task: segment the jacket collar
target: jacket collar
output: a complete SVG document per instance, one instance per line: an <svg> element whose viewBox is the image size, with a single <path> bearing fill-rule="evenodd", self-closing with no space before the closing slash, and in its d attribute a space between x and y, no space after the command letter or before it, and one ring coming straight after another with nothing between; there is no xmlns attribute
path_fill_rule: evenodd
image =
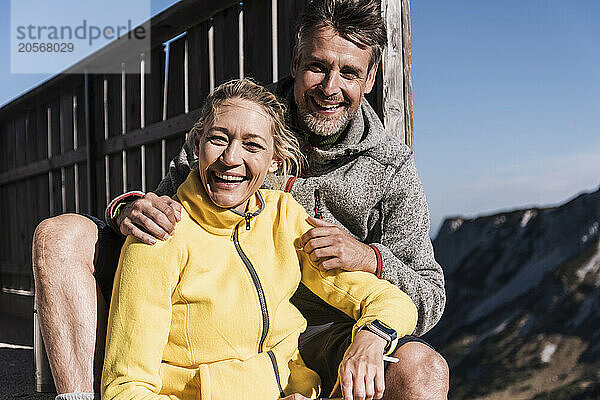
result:
<svg viewBox="0 0 600 400"><path fill-rule="evenodd" d="M249 200L248 208L246 213L241 213L235 210L218 207L210 200L198 175L197 170L193 169L190 173L187 178L179 187L177 191L177 197L185 210L203 229L212 234L219 235L231 235L236 225L245 220L248 230L250 220L260 214L264 208L265 204L262 194L258 191Z"/></svg>

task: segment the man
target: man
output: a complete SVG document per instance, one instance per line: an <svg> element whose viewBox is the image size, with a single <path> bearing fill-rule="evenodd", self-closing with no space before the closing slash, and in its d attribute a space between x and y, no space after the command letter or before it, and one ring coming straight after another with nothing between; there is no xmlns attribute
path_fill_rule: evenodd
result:
<svg viewBox="0 0 600 400"><path fill-rule="evenodd" d="M303 176L287 182L286 188L314 217L310 222L316 227L303 235L304 251L325 270L334 268L369 271L395 284L409 295L418 308L419 320L415 335L422 335L439 321L445 302L443 274L439 265L435 262L429 237L429 218L426 202L410 150L391 135L387 135L373 110L362 96L372 89L381 53L386 43L386 33L376 0L318 0L309 2L300 21L291 69L291 77L278 82L274 91L289 102L289 125L305 146L308 166ZM100 222L76 215L64 215L41 222L34 237L34 272L41 325L52 369L60 399L76 398L73 392L93 392L94 372L101 365L106 321L106 299L110 298L112 278L122 240ZM131 234L148 244L167 239L179 217L179 205L169 198L187 175L194 157L187 142L179 156L171 163L169 173L153 194L127 194L116 199L107 207L107 221L124 235ZM309 326L300 343L301 353L308 366L316 370L322 378L324 390L338 392L345 382L336 383L338 365L350 340L352 321L337 313L301 286L293 299L308 320ZM385 398L406 399L446 399L448 389L448 367L441 356L418 338L408 336L394 354L400 362L387 365ZM375 393L373 388L365 388L365 393L353 393L354 398L379 398L383 393Z"/></svg>

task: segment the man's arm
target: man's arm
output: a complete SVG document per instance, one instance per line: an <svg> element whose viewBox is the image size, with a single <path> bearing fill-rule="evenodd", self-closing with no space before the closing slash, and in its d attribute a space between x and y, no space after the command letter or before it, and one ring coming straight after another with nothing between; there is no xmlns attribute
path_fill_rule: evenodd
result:
<svg viewBox="0 0 600 400"><path fill-rule="evenodd" d="M126 236L132 235L147 244L153 244L157 239L166 240L173 231L176 222L180 221L180 205L171 199L178 187L186 178L194 162L193 146L188 136L181 150L170 162L168 173L162 180L154 192L145 193L137 191L129 192L119 196L111 201L105 210L105 218L108 224L116 231Z"/></svg>
<svg viewBox="0 0 600 400"><path fill-rule="evenodd" d="M445 294L443 270L434 257L433 249L429 233L430 224L428 207L422 185L412 157L410 157L396 172L382 201L382 232L380 242L370 244L380 252L382 267L382 278L390 281L408 294L418 308L419 318L415 334L422 335L432 328L441 318L445 305Z"/></svg>
<svg viewBox="0 0 600 400"><path fill-rule="evenodd" d="M417 307L419 318L415 334L422 335L433 327L441 317L445 306L445 295L443 270L435 260L429 233L429 213L423 189L413 160L410 156L406 162L396 170L381 203L382 212L381 231L381 239L376 243L361 243L341 228L325 222L317 224L311 218L311 223L318 226L306 233L302 238L305 250L309 255L311 260L325 270L336 268L347 270L359 270L374 273L378 276L391 282L409 295Z"/></svg>

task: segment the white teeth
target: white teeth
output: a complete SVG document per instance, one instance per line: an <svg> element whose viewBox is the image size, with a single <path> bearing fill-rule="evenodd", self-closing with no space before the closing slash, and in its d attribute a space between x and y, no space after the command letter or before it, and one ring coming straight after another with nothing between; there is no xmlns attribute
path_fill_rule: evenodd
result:
<svg viewBox="0 0 600 400"><path fill-rule="evenodd" d="M240 182L244 180L244 177L240 176L235 176L222 174L217 172L214 172L215 176L216 176L220 179L232 182Z"/></svg>
<svg viewBox="0 0 600 400"><path fill-rule="evenodd" d="M333 105L325 103L320 102L319 100L313 97L314 100L317 105L325 109L329 110L334 109L340 106L340 104L335 104Z"/></svg>

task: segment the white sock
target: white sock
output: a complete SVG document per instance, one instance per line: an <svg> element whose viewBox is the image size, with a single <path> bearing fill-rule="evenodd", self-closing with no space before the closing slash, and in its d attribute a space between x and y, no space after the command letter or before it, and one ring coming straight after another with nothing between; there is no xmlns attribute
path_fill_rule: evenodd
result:
<svg viewBox="0 0 600 400"><path fill-rule="evenodd" d="M100 399L100 398L99 394L97 397L94 393L72 392L74 393L68 393L60 394L56 396L55 400L91 400Z"/></svg>

